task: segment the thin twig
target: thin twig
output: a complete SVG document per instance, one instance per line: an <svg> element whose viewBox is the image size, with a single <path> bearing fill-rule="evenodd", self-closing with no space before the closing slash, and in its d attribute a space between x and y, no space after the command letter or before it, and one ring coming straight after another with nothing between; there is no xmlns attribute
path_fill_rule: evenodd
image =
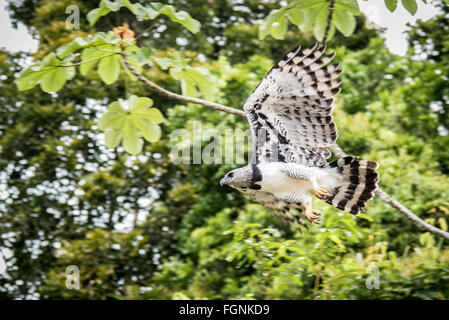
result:
<svg viewBox="0 0 449 320"><path fill-rule="evenodd" d="M95 46L93 47L91 47L99 51L110 52L116 54L121 54L122 52L118 50L114 50L102 49Z"/></svg>
<svg viewBox="0 0 449 320"><path fill-rule="evenodd" d="M171 98L186 102L190 102L214 109L241 116L246 117L246 113L244 111L228 107L220 104L214 103L201 99L183 96L172 92L165 89L152 82L134 68L127 59L124 51L122 54L124 58L123 61L131 73L138 79L146 85L157 92ZM444 231L429 224L424 221L403 205L389 196L389 195L379 188L375 193L382 200L399 211L417 225L427 230L432 233L440 236L449 240L449 233ZM328 148L339 157L344 157L346 154L336 143Z"/></svg>
<svg viewBox="0 0 449 320"><path fill-rule="evenodd" d="M148 32L155 27L157 21L160 16L158 16L147 29L143 30L136 38L136 42L137 41L143 36L144 36L144 34Z"/></svg>
<svg viewBox="0 0 449 320"><path fill-rule="evenodd" d="M81 65L85 63L91 62L97 60L114 55L121 53L119 52L117 53L113 53L106 55L89 59L80 61L80 62L75 63L67 65L61 65L58 67L71 67Z"/></svg>
<svg viewBox="0 0 449 320"><path fill-rule="evenodd" d="M417 225L421 227L434 234L438 235L447 239L449 239L449 233L429 224L424 221L403 205L396 200L392 198L385 192L380 188L379 188L374 192L379 198L388 204L402 213Z"/></svg>

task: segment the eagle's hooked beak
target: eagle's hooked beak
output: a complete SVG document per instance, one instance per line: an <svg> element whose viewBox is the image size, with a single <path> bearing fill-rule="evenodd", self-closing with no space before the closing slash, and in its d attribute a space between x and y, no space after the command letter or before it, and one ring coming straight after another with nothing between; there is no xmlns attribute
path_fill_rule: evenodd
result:
<svg viewBox="0 0 449 320"><path fill-rule="evenodd" d="M223 187L227 185L228 183L228 181L225 176L222 180L221 178L220 185L222 187Z"/></svg>

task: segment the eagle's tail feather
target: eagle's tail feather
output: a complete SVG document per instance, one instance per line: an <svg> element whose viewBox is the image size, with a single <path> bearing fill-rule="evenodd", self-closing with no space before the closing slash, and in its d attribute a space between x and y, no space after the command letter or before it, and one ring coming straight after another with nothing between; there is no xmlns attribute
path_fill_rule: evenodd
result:
<svg viewBox="0 0 449 320"><path fill-rule="evenodd" d="M332 162L328 164L332 168L337 168L343 177L343 181L341 185L334 190L332 194L322 199L326 202L343 211L354 214L359 214L361 210L365 207L365 203L373 197L379 180L379 175L377 171L378 166L379 166L377 162L366 160L357 160L357 158L352 156L348 156Z"/></svg>

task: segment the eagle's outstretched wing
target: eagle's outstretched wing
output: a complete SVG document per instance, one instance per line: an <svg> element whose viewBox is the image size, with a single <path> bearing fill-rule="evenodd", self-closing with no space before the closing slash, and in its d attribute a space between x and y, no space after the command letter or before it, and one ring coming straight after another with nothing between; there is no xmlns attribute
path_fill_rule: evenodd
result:
<svg viewBox="0 0 449 320"><path fill-rule="evenodd" d="M253 143L253 163L274 162L291 162L320 167L326 164L326 159L330 157L330 153L325 147L333 144L337 138L337 129L332 117L334 98L340 91L341 80L337 79L341 75L340 64L329 64L335 55L323 56L326 47L315 45L300 52L300 47L291 51L278 62L273 67L249 97L244 107L251 127Z"/></svg>

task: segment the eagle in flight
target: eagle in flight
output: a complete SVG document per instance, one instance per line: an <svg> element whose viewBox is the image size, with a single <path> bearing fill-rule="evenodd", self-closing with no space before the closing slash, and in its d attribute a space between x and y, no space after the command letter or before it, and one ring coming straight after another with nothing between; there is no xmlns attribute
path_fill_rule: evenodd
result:
<svg viewBox="0 0 449 320"><path fill-rule="evenodd" d="M294 226L305 225L302 215L313 223L318 223L322 213L312 208L312 194L331 205L346 212L357 215L373 195L379 180L378 165L375 161L359 160L351 155L332 162L325 161L332 155L325 147L332 145L337 139L337 129L332 116L334 98L340 91L340 64L329 64L336 54L323 55L327 47L316 44L302 51L299 46L286 55L271 69L249 97L244 107L251 128L253 145L252 158L249 165L228 172L220 182L221 186L228 185L247 195L253 200L271 209L286 222Z"/></svg>

